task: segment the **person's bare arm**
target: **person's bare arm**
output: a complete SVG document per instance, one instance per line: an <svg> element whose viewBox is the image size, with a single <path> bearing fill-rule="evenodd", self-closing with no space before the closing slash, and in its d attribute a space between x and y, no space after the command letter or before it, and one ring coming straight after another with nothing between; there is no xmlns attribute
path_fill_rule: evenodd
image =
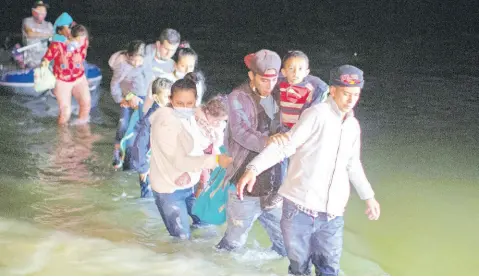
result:
<svg viewBox="0 0 479 277"><path fill-rule="evenodd" d="M38 32L33 31L30 27L26 26L24 26L24 29L26 34L28 38L48 38L52 36L52 34L49 34Z"/></svg>

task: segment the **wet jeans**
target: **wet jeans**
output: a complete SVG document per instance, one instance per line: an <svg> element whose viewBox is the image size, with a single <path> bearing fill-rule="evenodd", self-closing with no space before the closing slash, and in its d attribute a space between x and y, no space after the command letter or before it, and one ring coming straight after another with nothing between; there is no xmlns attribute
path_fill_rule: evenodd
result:
<svg viewBox="0 0 479 277"><path fill-rule="evenodd" d="M120 110L120 117L118 122L117 129L115 137L115 144L119 144L122 139L127 131L130 119L131 116L134 111L134 109L126 107L121 107Z"/></svg>
<svg viewBox="0 0 479 277"><path fill-rule="evenodd" d="M130 119L135 109L127 107L120 107L120 117L118 122L117 129L115 137L115 144L119 144L122 139L127 131L130 123ZM140 96L138 97L144 101L145 96ZM139 109L142 109L142 106L140 104Z"/></svg>
<svg viewBox="0 0 479 277"><path fill-rule="evenodd" d="M315 267L316 275L331 276L335 276L339 274L340 265L339 264L342 251L344 219L340 216L328 221L325 212L315 218L299 210L294 203L284 198L283 203L283 213L281 221L281 227L288 256L290 261L289 274L298 275L311 275L311 262Z"/></svg>
<svg viewBox="0 0 479 277"><path fill-rule="evenodd" d="M189 189L177 190L172 193L160 193L153 191L156 204L166 227L171 236L177 237L183 239L189 239L191 234L189 217L193 218L193 224L197 225L201 224L199 218L192 214L191 211L195 201L194 192L194 188L187 188Z"/></svg>
<svg viewBox="0 0 479 277"><path fill-rule="evenodd" d="M232 250L242 247L246 242L248 234L252 227L254 222L258 219L268 234L272 243L272 249L282 256L286 256L283 240L280 227L281 211L281 206L266 210L262 210L259 197L244 196L243 200L240 200L237 196L235 191L229 191L228 201L226 206L227 220L227 229L224 236L217 246L220 249Z"/></svg>

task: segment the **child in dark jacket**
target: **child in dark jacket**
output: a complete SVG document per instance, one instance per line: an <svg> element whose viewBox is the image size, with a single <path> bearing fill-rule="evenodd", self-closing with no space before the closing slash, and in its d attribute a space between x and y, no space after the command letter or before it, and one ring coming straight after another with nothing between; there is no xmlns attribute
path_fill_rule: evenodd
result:
<svg viewBox="0 0 479 277"><path fill-rule="evenodd" d="M144 116L140 119L135 128L136 136L131 153L131 158L132 166L139 174L139 180L141 191L141 198L151 197L152 195L148 180L150 149L150 130L151 124L149 120L151 114L161 107L165 107L169 102L169 98L172 82L165 78L156 78L152 84L152 98L154 99L154 103Z"/></svg>

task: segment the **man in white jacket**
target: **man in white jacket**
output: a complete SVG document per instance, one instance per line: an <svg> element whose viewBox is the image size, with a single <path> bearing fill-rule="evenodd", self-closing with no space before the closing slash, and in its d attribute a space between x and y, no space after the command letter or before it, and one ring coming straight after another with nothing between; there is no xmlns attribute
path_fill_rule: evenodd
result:
<svg viewBox="0 0 479 277"><path fill-rule="evenodd" d="M266 147L257 157L248 164L247 169L237 185L237 193L241 200L246 185L248 192L252 190L257 175L287 157L291 157L286 179L278 192L284 197L281 224L285 245L290 262L289 273L296 275L310 275L312 262L318 275L338 275L342 249L344 224L343 215L350 193L350 183L354 186L360 198L366 201L366 213L370 220L378 220L380 212L379 203L375 200L373 190L365 175L360 159L360 127L352 109L357 102L364 84L363 72L354 66L344 65L330 71L330 96L326 102L311 107L305 110L297 124L288 133L275 135L275 142Z"/></svg>

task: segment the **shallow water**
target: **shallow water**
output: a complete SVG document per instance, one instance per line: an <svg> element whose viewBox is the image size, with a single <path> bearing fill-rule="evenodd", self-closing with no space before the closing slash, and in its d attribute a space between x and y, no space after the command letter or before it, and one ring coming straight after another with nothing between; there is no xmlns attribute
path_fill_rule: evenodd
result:
<svg viewBox="0 0 479 277"><path fill-rule="evenodd" d="M257 225L250 234L247 247L237 253L218 252L213 247L220 239L225 227L195 230L192 241L179 242L169 238L153 202L140 199L136 175L128 172L115 172L110 165L115 126L118 111L105 89L100 112L89 128L72 126L65 129L57 129L53 118L34 117L29 111L13 105L9 96L1 95L0 136L2 140L0 168L0 275L57 275L282 275L286 274L288 262L268 250L269 242L262 228ZM344 275L479 275L477 260L479 241L477 234L479 202L479 147L476 140L479 134L478 101L479 78L467 74L445 77L440 74L444 68L437 66L435 71L421 74L407 68L400 75L394 66L396 61L390 60L377 65L382 68L367 76L367 84L356 111L363 129L363 163L382 207L381 220L370 223L364 214L364 205L353 192L347 211L344 251L341 264ZM212 43L202 38L209 30L200 28L192 44L201 55L200 65L207 75L210 92L227 92L247 77L241 60L244 54L262 47L277 49L280 53L291 47L300 47L310 55L312 72L326 80L331 65L356 61L371 69L381 59L373 55L353 57L351 49L334 36L319 50L312 44L295 44L291 41L281 41L276 34L270 34L265 46L247 37L233 41L221 40ZM130 38L124 36L105 38L97 37L89 54L90 60L102 65L104 74L103 88L107 89L110 72L105 64L109 54Z"/></svg>

